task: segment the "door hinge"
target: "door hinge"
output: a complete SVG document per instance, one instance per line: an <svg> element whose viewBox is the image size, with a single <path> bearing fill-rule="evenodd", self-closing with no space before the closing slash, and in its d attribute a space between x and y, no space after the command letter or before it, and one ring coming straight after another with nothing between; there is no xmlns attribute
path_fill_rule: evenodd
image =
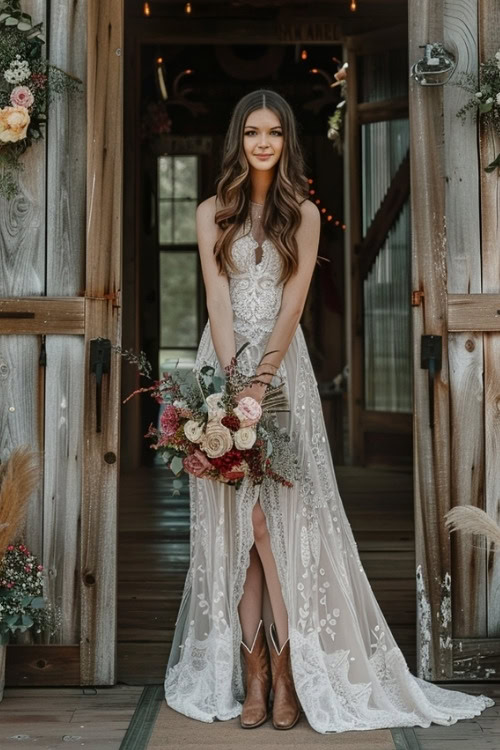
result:
<svg viewBox="0 0 500 750"><path fill-rule="evenodd" d="M414 306L420 306L421 302L424 297L424 291L419 289L420 290L416 290L412 291L412 298L411 305Z"/></svg>
<svg viewBox="0 0 500 750"><path fill-rule="evenodd" d="M100 300L110 300L113 302L113 306L117 307L121 306L118 303L118 292L113 292L102 295L95 295L89 294L85 291L81 292L80 291L78 296L82 296L87 299Z"/></svg>

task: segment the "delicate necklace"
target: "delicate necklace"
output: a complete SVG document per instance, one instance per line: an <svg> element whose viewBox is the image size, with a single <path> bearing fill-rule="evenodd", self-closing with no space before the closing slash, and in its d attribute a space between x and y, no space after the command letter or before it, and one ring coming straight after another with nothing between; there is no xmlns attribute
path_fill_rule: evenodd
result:
<svg viewBox="0 0 500 750"><path fill-rule="evenodd" d="M262 209L264 204L257 203L253 201L250 201L250 203L254 206L258 206ZM257 219L260 219L262 215L262 214L260 211L256 216Z"/></svg>

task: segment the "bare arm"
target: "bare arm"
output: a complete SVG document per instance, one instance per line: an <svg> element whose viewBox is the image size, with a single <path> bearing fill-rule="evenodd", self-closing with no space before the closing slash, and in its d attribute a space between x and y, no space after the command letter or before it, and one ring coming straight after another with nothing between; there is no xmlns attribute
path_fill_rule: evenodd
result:
<svg viewBox="0 0 500 750"><path fill-rule="evenodd" d="M227 276L219 273L213 252L214 245L218 236L219 229L214 220L215 214L215 195L200 204L197 209L196 218L197 239L206 294L212 339L216 353L222 368L228 365L235 354L235 342L233 326L233 314L229 292L229 286Z"/></svg>
<svg viewBox="0 0 500 750"><path fill-rule="evenodd" d="M320 214L316 206L307 199L301 206L302 220L296 235L298 247L298 270L287 282L284 287L280 310L266 348L266 352L273 352L264 357L263 362L257 370L261 380L268 384L272 378L272 374L276 372L289 347L301 318L317 257L320 231ZM266 386L257 382L240 395L250 395L260 401L265 394Z"/></svg>

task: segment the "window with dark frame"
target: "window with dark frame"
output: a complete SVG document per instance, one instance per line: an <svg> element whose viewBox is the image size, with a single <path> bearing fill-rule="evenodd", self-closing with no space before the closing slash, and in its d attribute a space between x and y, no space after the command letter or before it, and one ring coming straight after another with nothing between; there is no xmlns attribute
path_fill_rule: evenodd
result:
<svg viewBox="0 0 500 750"><path fill-rule="evenodd" d="M195 217L198 200L199 170L199 155L169 155L158 156L158 224L160 296L160 336L159 357L160 371L171 369L178 362L180 368L191 369L194 363L199 335L199 295L198 291L199 277Z"/></svg>

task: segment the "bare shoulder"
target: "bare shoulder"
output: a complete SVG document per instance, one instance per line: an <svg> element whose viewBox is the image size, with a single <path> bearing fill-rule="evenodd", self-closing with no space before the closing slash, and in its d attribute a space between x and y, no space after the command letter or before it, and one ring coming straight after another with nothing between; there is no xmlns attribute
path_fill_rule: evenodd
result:
<svg viewBox="0 0 500 750"><path fill-rule="evenodd" d="M307 199L301 203L300 208L302 219L302 225L306 228L311 228L315 227L319 225L321 216L318 208L311 200Z"/></svg>
<svg viewBox="0 0 500 750"><path fill-rule="evenodd" d="M205 224L209 225L214 223L215 216L216 210L216 196L214 195L208 198L200 203L197 208L196 211L197 220Z"/></svg>

